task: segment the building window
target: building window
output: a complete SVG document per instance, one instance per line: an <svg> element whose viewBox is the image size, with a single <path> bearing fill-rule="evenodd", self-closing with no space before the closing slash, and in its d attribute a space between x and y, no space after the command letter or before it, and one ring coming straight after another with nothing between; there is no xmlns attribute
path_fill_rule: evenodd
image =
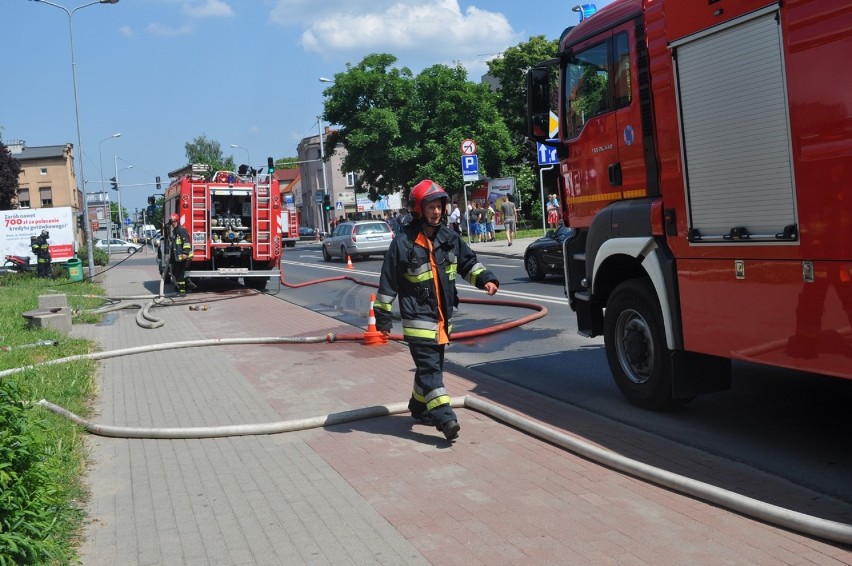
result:
<svg viewBox="0 0 852 566"><path fill-rule="evenodd" d="M40 195L41 207L50 207L53 205L52 200L52 191L51 187L40 187L39 190Z"/></svg>
<svg viewBox="0 0 852 566"><path fill-rule="evenodd" d="M30 208L30 198L28 189L23 189L18 191L19 208Z"/></svg>
<svg viewBox="0 0 852 566"><path fill-rule="evenodd" d="M346 187L354 187L355 185L356 180L356 176L354 172L347 172L346 175Z"/></svg>
<svg viewBox="0 0 852 566"><path fill-rule="evenodd" d="M40 167L40 175L45 176L48 174L48 170L46 167L42 167L41 169Z"/></svg>

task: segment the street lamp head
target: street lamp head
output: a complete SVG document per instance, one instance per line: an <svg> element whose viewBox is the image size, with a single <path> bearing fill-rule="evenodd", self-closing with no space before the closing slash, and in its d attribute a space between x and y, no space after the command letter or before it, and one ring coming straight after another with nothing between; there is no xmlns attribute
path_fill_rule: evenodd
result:
<svg viewBox="0 0 852 566"><path fill-rule="evenodd" d="M121 133L116 133L111 136L113 138L117 138L121 137Z"/></svg>
<svg viewBox="0 0 852 566"><path fill-rule="evenodd" d="M233 148L242 148L241 146L234 144L230 144L230 147Z"/></svg>
<svg viewBox="0 0 852 566"><path fill-rule="evenodd" d="M325 77L319 77L319 81L322 82L330 83L334 81L333 80Z"/></svg>
<svg viewBox="0 0 852 566"><path fill-rule="evenodd" d="M120 1L118 0L100 0L98 1L102 4L116 4Z"/></svg>

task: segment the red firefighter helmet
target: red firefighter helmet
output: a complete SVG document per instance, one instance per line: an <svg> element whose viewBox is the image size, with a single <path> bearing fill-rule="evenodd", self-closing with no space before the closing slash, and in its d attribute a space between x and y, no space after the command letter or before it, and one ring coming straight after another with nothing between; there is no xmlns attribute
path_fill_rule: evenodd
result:
<svg viewBox="0 0 852 566"><path fill-rule="evenodd" d="M179 223L179 218L178 214L174 213L170 215L169 218L170 221L174 221L175 223Z"/></svg>
<svg viewBox="0 0 852 566"><path fill-rule="evenodd" d="M423 214L422 209L423 205L436 199L444 199L444 209L449 199L449 197L445 190L437 183L431 180L427 179L421 181L413 187L409 196L409 203L412 214L419 217Z"/></svg>

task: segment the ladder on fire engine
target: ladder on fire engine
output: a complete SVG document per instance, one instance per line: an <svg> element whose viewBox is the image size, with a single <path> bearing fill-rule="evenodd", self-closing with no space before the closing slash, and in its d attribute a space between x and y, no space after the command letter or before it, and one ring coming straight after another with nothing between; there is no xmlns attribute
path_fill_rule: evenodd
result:
<svg viewBox="0 0 852 566"><path fill-rule="evenodd" d="M257 182L254 203L254 211L253 218L255 250L257 260L268 260L272 258L272 200L270 187L272 183L261 184Z"/></svg>
<svg viewBox="0 0 852 566"><path fill-rule="evenodd" d="M210 254L209 246L211 239L208 232L208 213L209 207L207 185L201 184L193 183L190 190L191 198L191 219L190 228L194 257L197 259L210 259ZM204 238L197 238L195 234L203 234Z"/></svg>

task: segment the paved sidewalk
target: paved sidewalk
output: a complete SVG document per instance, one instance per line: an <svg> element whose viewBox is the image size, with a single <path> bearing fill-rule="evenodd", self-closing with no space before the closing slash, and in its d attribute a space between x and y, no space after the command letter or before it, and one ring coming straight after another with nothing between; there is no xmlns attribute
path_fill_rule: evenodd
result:
<svg viewBox="0 0 852 566"><path fill-rule="evenodd" d="M851 550L780 529L611 471L470 410L461 409L461 438L450 444L435 429L416 424L404 414L285 434L196 440L138 440L87 436L92 461L88 479L92 494L81 552L83 565L280 564L852 564ZM413 369L407 348L395 343L380 347L343 342L312 345L249 345L171 350L104 360L93 421L104 424L152 427L188 427L270 422L318 416L363 407L408 401ZM852 511L843 505L733 463L684 448L475 373L456 368L444 379L453 396L472 394L553 427L646 462L756 498L835 520L852 522ZM300 290L282 289L278 297L243 292L194 294L170 307L151 310L166 323L154 331L137 326L133 309L109 315L101 325L75 325L73 335L97 340L105 350L207 338L320 335L361 331L285 301ZM111 296L137 295L158 289L157 271L151 259L139 256L106 273L105 285ZM367 312L369 290L353 295ZM189 311L189 304L207 304L209 311Z"/></svg>

